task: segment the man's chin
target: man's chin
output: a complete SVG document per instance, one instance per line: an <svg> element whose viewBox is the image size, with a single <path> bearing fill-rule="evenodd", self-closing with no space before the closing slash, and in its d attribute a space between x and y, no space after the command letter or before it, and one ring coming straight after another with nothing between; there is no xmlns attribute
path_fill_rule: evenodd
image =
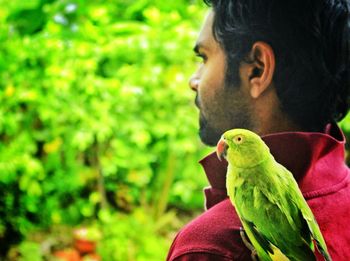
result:
<svg viewBox="0 0 350 261"><path fill-rule="evenodd" d="M221 136L221 135L216 133L213 131L211 131L206 128L200 128L199 133L200 138L202 142L206 145L211 146L216 146Z"/></svg>

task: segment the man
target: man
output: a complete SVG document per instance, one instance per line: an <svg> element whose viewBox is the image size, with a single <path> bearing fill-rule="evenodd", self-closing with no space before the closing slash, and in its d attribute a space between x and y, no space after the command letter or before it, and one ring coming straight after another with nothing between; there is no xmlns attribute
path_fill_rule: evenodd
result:
<svg viewBox="0 0 350 261"><path fill-rule="evenodd" d="M213 7L205 21L194 49L196 54L203 59L198 69L190 79L190 86L196 93L196 104L200 111L200 137L205 144L215 146L224 131L234 128L244 128L252 130L261 135L269 147L276 160L291 170L299 185L318 222L333 260L350 260L350 221L350 172L344 162L344 136L335 123L344 117L348 110L349 100L349 4L347 0L203 0ZM241 224L234 208L227 197L225 186L226 163L220 162L213 153L201 161L211 186L205 190L207 210L181 230L176 237L170 249L167 260L175 261L194 260L251 260L251 253L243 242L240 233ZM317 258L321 260L321 256L316 252Z"/></svg>

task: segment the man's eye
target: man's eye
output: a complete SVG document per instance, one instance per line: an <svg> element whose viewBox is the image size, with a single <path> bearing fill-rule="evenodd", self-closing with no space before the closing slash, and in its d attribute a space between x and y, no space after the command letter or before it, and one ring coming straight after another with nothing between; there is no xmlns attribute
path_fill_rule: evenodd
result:
<svg viewBox="0 0 350 261"><path fill-rule="evenodd" d="M203 54L199 53L198 53L195 55L201 59L201 62L205 63L207 60L207 56Z"/></svg>

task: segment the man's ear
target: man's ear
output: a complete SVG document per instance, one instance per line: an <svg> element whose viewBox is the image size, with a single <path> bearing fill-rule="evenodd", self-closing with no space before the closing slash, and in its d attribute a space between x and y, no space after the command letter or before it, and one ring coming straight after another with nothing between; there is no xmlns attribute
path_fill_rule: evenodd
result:
<svg viewBox="0 0 350 261"><path fill-rule="evenodd" d="M274 53L272 47L268 44L264 42L259 41L253 44L249 57L251 61L250 65L249 76L250 94L252 98L257 98L271 85L275 69L275 58Z"/></svg>

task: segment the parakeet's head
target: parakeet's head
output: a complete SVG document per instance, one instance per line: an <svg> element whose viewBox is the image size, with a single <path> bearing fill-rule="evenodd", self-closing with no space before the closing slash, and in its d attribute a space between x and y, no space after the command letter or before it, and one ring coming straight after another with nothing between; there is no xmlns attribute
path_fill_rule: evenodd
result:
<svg viewBox="0 0 350 261"><path fill-rule="evenodd" d="M222 136L217 145L217 154L220 160L223 155L228 162L234 166L244 168L248 167L252 167L258 164L266 159L271 155L269 149L262 139L258 135L251 131L244 129L233 129L225 132Z"/></svg>

